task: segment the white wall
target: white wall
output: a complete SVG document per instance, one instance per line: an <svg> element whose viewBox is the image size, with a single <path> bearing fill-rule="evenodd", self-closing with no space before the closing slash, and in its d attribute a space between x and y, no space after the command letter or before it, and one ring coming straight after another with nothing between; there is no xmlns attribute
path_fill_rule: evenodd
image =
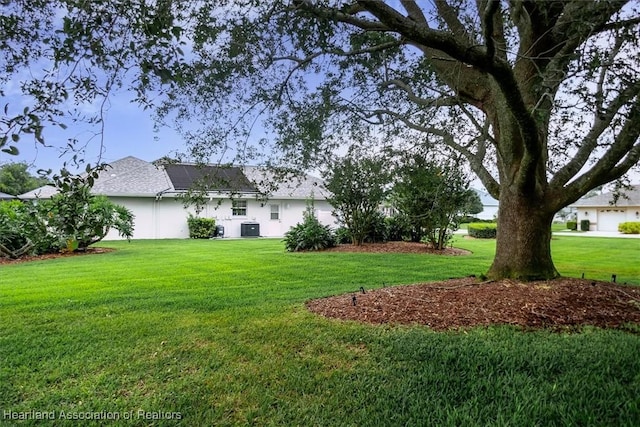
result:
<svg viewBox="0 0 640 427"><path fill-rule="evenodd" d="M232 216L232 204L229 199L210 201L199 216L216 219L216 224L224 227L225 237L241 237L241 224L246 221L260 224L260 235L264 237L282 237L290 228L303 220L303 214L306 208L306 200L270 200L263 202L252 200L247 200L247 214L242 216ZM188 238L188 231L187 220L189 212L196 214L193 209L185 210L180 200L172 197L164 197L158 200L152 197L140 198L110 197L113 202L122 205L131 210L135 217L133 239ZM314 205L318 218L324 223L332 225L331 206L325 201L315 201ZM116 240L121 239L116 230L111 230L104 240ZM277 206L279 219L271 219L272 213L272 205Z"/></svg>

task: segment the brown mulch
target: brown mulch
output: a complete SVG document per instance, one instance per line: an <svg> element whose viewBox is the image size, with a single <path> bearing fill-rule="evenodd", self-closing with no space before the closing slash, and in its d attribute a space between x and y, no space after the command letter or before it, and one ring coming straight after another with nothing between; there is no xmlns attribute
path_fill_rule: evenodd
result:
<svg viewBox="0 0 640 427"><path fill-rule="evenodd" d="M468 255L472 252L463 249L455 248L446 248L443 250L435 250L428 245L423 243L411 242L387 242L385 243L368 243L358 246L350 244L344 244L331 248L325 249L325 251L340 252L354 252L377 253L421 253L439 255Z"/></svg>
<svg viewBox="0 0 640 427"><path fill-rule="evenodd" d="M309 310L327 317L377 324L419 324L428 326L435 330L442 330L501 324L514 325L526 328L542 328L559 329L589 325L606 328L619 328L631 323L640 324L640 288L584 279L562 278L549 281L537 281L525 283L507 280L495 282L480 282L471 277L440 282L375 289L308 301L306 305Z"/></svg>
<svg viewBox="0 0 640 427"><path fill-rule="evenodd" d="M25 256L17 259L13 259L4 257L0 257L0 265L7 264L15 264L19 263L43 260L67 257L88 255L106 253L114 251L116 249L108 248L92 247L94 248L88 248L84 251L70 252L66 252L55 253L33 256Z"/></svg>
<svg viewBox="0 0 640 427"><path fill-rule="evenodd" d="M624 328L630 324L640 324L640 287L622 285L585 279L561 278L549 281L522 282L507 280L492 282L481 282L473 276L440 282L391 287L373 290L356 290L348 294L308 301L306 305L309 310L326 317L376 324L422 324L436 330L445 330L502 324L519 326L525 329L544 328L562 330L588 325L606 328ZM358 247L351 245L341 245L334 251L428 253L440 253L421 243L390 242L383 244L369 244ZM460 255L470 253L460 249L451 248L447 255Z"/></svg>

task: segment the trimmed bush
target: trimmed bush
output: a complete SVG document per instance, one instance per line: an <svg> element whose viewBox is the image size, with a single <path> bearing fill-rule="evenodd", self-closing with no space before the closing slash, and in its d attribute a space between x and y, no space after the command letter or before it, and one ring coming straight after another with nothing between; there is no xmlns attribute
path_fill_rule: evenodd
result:
<svg viewBox="0 0 640 427"><path fill-rule="evenodd" d="M580 221L580 230L583 231L589 231L590 229L590 221L587 219Z"/></svg>
<svg viewBox="0 0 640 427"><path fill-rule="evenodd" d="M567 221L566 225L567 229L574 231L578 230L577 229L577 221Z"/></svg>
<svg viewBox="0 0 640 427"><path fill-rule="evenodd" d="M497 230L497 223L470 223L468 226L468 232L469 236L476 238L482 238L489 239L496 238Z"/></svg>
<svg viewBox="0 0 640 427"><path fill-rule="evenodd" d="M190 214L187 220L189 231L189 237L197 239L207 239L212 237L214 233L215 227L215 219L211 218L202 218L194 216Z"/></svg>
<svg viewBox="0 0 640 427"><path fill-rule="evenodd" d="M624 234L640 234L640 222L623 222L618 225L618 231Z"/></svg>

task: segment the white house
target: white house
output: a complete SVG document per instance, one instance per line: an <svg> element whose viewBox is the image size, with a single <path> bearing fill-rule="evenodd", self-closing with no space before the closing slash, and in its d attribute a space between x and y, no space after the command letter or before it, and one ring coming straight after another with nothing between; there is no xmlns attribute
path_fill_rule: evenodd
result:
<svg viewBox="0 0 640 427"><path fill-rule="evenodd" d="M481 190L475 190L478 195L483 206L483 211L475 215L477 218L485 220L491 220L497 217L499 205L499 201L492 197L488 192Z"/></svg>
<svg viewBox="0 0 640 427"><path fill-rule="evenodd" d="M135 216L134 239L188 238L187 220L189 213L196 215L194 207L185 208L179 196L205 176L212 178L207 195L209 199L199 216L214 218L217 225L224 227L224 237L281 237L293 226L302 221L308 200L313 199L316 215L322 223L332 225L335 219L331 214L331 207L325 199L326 192L320 179L307 175L301 179L276 185L271 173L259 167L233 167L197 166L193 164L172 164L161 166L133 157L127 157L111 163L111 168L101 172L92 189L93 193L106 196L114 202L128 208ZM45 186L20 196L21 199L47 198L56 192L52 186ZM113 229L105 239L119 239L117 232Z"/></svg>
<svg viewBox="0 0 640 427"><path fill-rule="evenodd" d="M577 221L590 220L590 231L618 231L618 225L623 222L635 222L640 221L640 185L634 185L631 190L624 191L614 204L613 201L614 198L612 193L607 193L588 198L584 198L579 200L571 206L577 209Z"/></svg>

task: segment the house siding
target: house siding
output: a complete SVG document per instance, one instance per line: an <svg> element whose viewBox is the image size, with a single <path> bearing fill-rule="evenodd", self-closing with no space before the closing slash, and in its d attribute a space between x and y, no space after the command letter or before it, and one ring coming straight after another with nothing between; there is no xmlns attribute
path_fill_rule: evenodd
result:
<svg viewBox="0 0 640 427"><path fill-rule="evenodd" d="M604 206L600 207L577 207L577 216L578 222L585 220L590 220L590 231L617 231L617 224L624 222L640 221L640 206L626 206L622 207L612 206Z"/></svg>
<svg viewBox="0 0 640 427"><path fill-rule="evenodd" d="M242 199L247 201L247 215L237 216L232 215L232 204L230 199L213 199L204 208L199 216L216 219L216 224L224 227L224 238L234 238L241 237L241 228L243 223L251 222L260 224L260 235L264 237L283 237L288 230L303 220L303 214L306 208L306 201L302 200L275 199L264 202L248 199ZM189 238L187 220L189 213L196 215L193 208L185 209L180 200L173 197L152 198L110 197L113 202L121 205L132 211L135 216L133 239L156 239ZM325 201L315 201L314 206L317 215L326 225L333 225L334 219L331 215L331 206ZM271 219L271 205L279 205L279 219ZM118 240L122 239L115 230L111 230L104 240Z"/></svg>

